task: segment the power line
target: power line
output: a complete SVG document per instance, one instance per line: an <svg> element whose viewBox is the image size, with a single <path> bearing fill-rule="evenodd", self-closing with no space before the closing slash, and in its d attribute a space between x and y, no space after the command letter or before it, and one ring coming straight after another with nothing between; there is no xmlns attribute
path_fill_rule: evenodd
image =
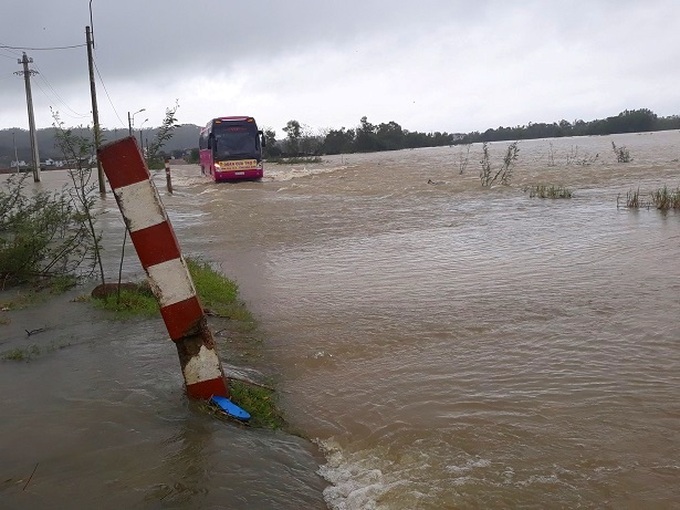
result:
<svg viewBox="0 0 680 510"><path fill-rule="evenodd" d="M54 98L50 97L40 84L40 83L36 81L34 83L42 93L49 102L52 103L54 102ZM75 116L70 114L67 112L61 112L63 113L68 117L75 119L80 119L84 117L86 117L86 115L82 115L75 112L73 112L77 114ZM51 111L54 107L51 105L50 106ZM66 106L70 111L70 109L67 104Z"/></svg>
<svg viewBox="0 0 680 510"><path fill-rule="evenodd" d="M79 44L75 45L62 46L46 47L27 47L4 45L0 45L0 49L20 50L39 51L61 50L70 49L80 48L86 46L86 44Z"/></svg>
<svg viewBox="0 0 680 510"><path fill-rule="evenodd" d="M44 74L44 73L34 62L33 65L39 72L40 77L51 90L58 101L62 104L76 116L76 117L81 118L87 117L88 115L77 112L70 107L56 91L47 79Z"/></svg>
<svg viewBox="0 0 680 510"><path fill-rule="evenodd" d="M126 125L121 118L118 113L112 101L105 84L96 63L93 58L94 67L102 85L104 89L108 100L116 116L120 122L123 127L126 127Z"/></svg>

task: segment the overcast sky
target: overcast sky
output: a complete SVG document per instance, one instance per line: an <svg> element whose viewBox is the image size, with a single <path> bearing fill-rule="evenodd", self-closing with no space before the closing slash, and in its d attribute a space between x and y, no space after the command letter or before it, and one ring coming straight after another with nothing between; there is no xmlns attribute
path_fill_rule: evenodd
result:
<svg viewBox="0 0 680 510"><path fill-rule="evenodd" d="M100 123L107 128L127 128L127 114L145 108L133 118L137 127L159 126L166 108L179 101L178 122L203 125L212 117L227 115L253 115L260 125L275 129L279 138L287 121L294 119L314 130L357 126L362 115L375 124L394 120L407 130L461 132L536 122L604 118L626 109L649 108L661 116L680 114L680 2L676 0L336 0L115 0L92 0ZM84 44L90 0L2 0L0 42L0 128L28 126L23 78L16 75L23 47L41 48ZM25 49L39 74L31 78L37 127L49 127L53 122L50 106L57 110L66 126L87 125L92 123L86 47L62 50Z"/></svg>

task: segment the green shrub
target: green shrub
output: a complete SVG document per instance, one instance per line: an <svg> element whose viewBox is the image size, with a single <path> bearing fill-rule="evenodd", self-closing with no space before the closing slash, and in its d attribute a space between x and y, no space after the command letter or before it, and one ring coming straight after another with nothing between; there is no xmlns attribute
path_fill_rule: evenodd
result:
<svg viewBox="0 0 680 510"><path fill-rule="evenodd" d="M22 283L48 277L61 277L74 274L90 252L91 247L87 225L68 193L64 192L32 191L25 190L25 174L21 177L12 174L5 182L4 189L0 189L0 278L3 286Z"/></svg>

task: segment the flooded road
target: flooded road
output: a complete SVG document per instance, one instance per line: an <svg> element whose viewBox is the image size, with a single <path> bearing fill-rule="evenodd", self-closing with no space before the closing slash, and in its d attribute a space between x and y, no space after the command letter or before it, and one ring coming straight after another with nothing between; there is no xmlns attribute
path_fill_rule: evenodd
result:
<svg viewBox="0 0 680 510"><path fill-rule="evenodd" d="M269 166L261 183L215 184L200 178L197 166L178 167L174 172L175 195L161 194L185 254L213 261L239 283L242 295L259 321L264 340L261 364L273 370L289 422L317 445L291 435L231 427L202 414L184 399L177 357L160 320L110 323L82 303L60 302L38 319L34 311L13 312L11 324L0 329L3 351L29 323L47 326L39 341L53 346L29 363L1 362L3 402L0 498L8 506L118 503L128 508L247 508L413 509L526 507L535 508L672 508L680 500L680 215L617 208L617 196L639 188L642 194L680 185L680 132L522 141L511 186L480 187L481 146L472 146L467 167L460 173L465 148L450 147L324 158L320 165ZM568 186L575 195L570 201L529 198L523 187L538 184ZM107 239L109 274L117 270L119 235ZM113 198L107 198L104 226L121 231ZM610 144L629 148L633 162L618 164ZM507 143L490 144L493 165L500 165ZM132 254L124 266L131 276L140 271ZM25 492L20 490L37 463L35 474Z"/></svg>

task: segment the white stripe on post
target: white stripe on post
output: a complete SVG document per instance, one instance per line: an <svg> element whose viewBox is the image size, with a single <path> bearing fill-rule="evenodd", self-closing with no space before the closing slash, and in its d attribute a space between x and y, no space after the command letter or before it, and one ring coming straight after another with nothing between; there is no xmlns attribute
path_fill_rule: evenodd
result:
<svg viewBox="0 0 680 510"><path fill-rule="evenodd" d="M128 226L131 233L166 221L168 220L158 200L155 188L147 182L142 181L113 190L123 216L129 220Z"/></svg>
<svg viewBox="0 0 680 510"><path fill-rule="evenodd" d="M153 281L156 287L156 294L158 298L160 306L163 307L189 299L196 296L194 286L184 262L180 257L148 267L149 278Z"/></svg>

